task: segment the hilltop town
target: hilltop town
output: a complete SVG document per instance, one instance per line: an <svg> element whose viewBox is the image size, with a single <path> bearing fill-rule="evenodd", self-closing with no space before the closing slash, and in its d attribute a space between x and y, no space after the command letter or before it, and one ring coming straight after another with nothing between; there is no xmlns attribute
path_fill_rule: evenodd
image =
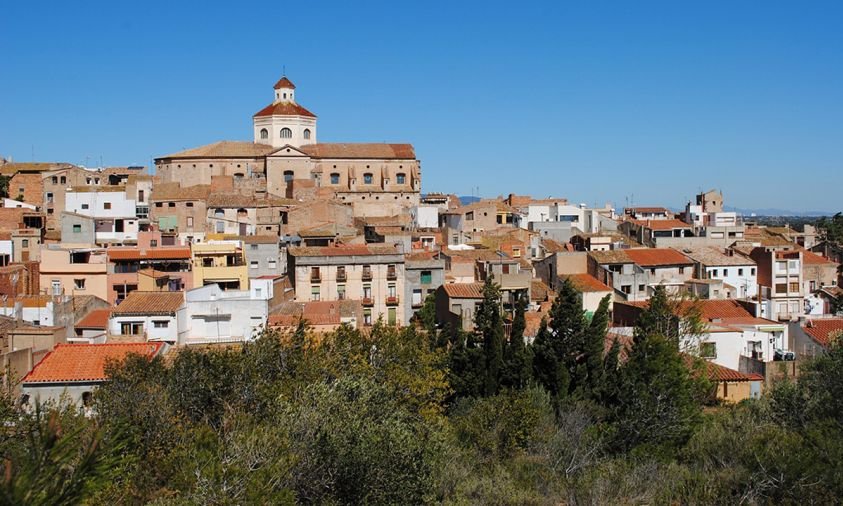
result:
<svg viewBox="0 0 843 506"><path fill-rule="evenodd" d="M698 336L700 356L715 367L719 397L731 402L759 396L783 370L795 375L800 358L817 356L843 327L843 318L834 315L839 297L841 249L808 224L801 230L759 225L725 208L724 194L716 190L701 193L678 214L660 205L592 208L563 197L502 196L464 203L454 194L424 193L421 161L412 144L318 142L316 115L299 104L297 87L285 76L275 83L271 102L253 115L253 142L220 141L155 158L155 167L109 167L92 169L65 163L3 162L0 169L8 188L0 212L0 292L2 296L3 362L10 372L6 381L27 399L48 399L67 392L79 403L87 402L97 381L81 384L64 362L78 360L97 365L83 375L104 379L101 356L118 357L133 350L160 355L182 347L237 344L257 339L266 328L293 330L304 320L315 332L330 332L342 326L365 330L378 323L400 327L420 325L423 309L438 327L473 332L487 280L497 284L508 337L519 300L526 299L524 341L533 342L563 282L575 287L585 315L592 316L605 296L612 302L608 339L629 339L637 318L659 286L673 296L696 299L707 328Z"/></svg>

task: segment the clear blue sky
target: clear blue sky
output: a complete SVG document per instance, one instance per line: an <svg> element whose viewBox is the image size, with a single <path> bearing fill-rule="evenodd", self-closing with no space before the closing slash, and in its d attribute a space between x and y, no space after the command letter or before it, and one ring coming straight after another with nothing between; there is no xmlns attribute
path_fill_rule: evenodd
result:
<svg viewBox="0 0 843 506"><path fill-rule="evenodd" d="M271 101L272 87L284 67L298 89L297 100L319 116L319 140L413 142L423 167L423 190L470 194L478 185L483 196L516 193L559 196L590 204L611 201L620 208L632 194L635 203L680 206L700 188L721 187L730 206L836 211L843 207L843 2L659 2L407 2L22 2L3 2L0 13L0 155L26 162L31 159L93 164L102 156L106 165L149 164L155 156L224 139L251 139L251 115Z"/></svg>

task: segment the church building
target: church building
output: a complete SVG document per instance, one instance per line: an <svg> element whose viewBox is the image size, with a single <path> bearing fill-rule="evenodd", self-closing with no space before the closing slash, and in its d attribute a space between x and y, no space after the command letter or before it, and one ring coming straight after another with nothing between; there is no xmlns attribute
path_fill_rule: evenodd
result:
<svg viewBox="0 0 843 506"><path fill-rule="evenodd" d="M420 163L411 144L367 143L317 143L317 116L296 102L296 87L285 75L275 84L273 101L253 116L254 142L223 141L160 157L155 160L157 174L163 182L178 182L183 187L213 183L215 177L232 177L234 189L248 194L262 193L304 201L329 198L352 206L355 216L394 216L418 204L421 185Z"/></svg>

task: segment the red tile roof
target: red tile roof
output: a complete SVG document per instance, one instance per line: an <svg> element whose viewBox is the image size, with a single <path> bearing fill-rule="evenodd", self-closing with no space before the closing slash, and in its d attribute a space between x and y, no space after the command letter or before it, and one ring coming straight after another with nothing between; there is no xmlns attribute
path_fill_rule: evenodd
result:
<svg viewBox="0 0 843 506"><path fill-rule="evenodd" d="M823 318L821 319L809 319L806 324L802 326L803 331L820 344L827 347L833 340L839 337L843 331L843 318Z"/></svg>
<svg viewBox="0 0 843 506"><path fill-rule="evenodd" d="M731 382L750 381L760 381L765 379L761 374L753 374L743 373L709 361L704 361L703 365L706 376L709 380L720 382L725 381ZM690 357L686 357L686 362L690 364L691 362Z"/></svg>
<svg viewBox="0 0 843 506"><path fill-rule="evenodd" d="M106 329L112 308L105 308L103 309L96 309L90 312L75 324L75 328L80 329Z"/></svg>
<svg viewBox="0 0 843 506"><path fill-rule="evenodd" d="M294 89L296 88L294 84L285 76L284 76L274 85L274 89L279 89L283 88Z"/></svg>
<svg viewBox="0 0 843 506"><path fill-rule="evenodd" d="M691 229L692 228L689 224L677 219L647 220L630 219L629 221L637 225L653 230Z"/></svg>
<svg viewBox="0 0 843 506"><path fill-rule="evenodd" d="M678 265L693 265L693 262L682 254L675 250L667 248L641 248L639 249L629 249L624 251L629 258L636 264L643 267L671 266Z"/></svg>
<svg viewBox="0 0 843 506"><path fill-rule="evenodd" d="M612 292L612 288L592 276L588 274L573 274L571 275L564 275L558 276L562 279L570 279L576 289L581 292Z"/></svg>
<svg viewBox="0 0 843 506"><path fill-rule="evenodd" d="M836 263L822 256L810 251L803 248L802 250L803 254L803 265L837 265Z"/></svg>
<svg viewBox="0 0 843 506"><path fill-rule="evenodd" d="M624 211L628 211L636 213L657 213L672 214L671 211L666 208L662 207L658 207L636 206L631 207L626 207Z"/></svg>
<svg viewBox="0 0 843 506"><path fill-rule="evenodd" d="M303 116L315 118L317 116L300 105L293 102L279 102L268 105L253 116L255 117L279 115L286 116Z"/></svg>
<svg viewBox="0 0 843 506"><path fill-rule="evenodd" d="M115 360L119 361L124 359L130 354L139 354L151 358L158 354L164 343L120 343L118 344L59 344L40 361L23 379L23 383L85 382L106 380L105 369L107 362Z"/></svg>
<svg viewBox="0 0 843 506"><path fill-rule="evenodd" d="M154 292L132 291L128 295L121 303L112 310L112 314L116 316L123 315L148 315L157 314L161 315L174 314L182 305L184 301L184 292Z"/></svg>
<svg viewBox="0 0 843 506"><path fill-rule="evenodd" d="M340 246L312 247L296 247L288 249L288 253L296 257L315 256L361 256L384 255L394 255L399 253L396 247L392 246L364 245L344 245Z"/></svg>
<svg viewBox="0 0 843 506"><path fill-rule="evenodd" d="M453 283L442 285L447 295L451 298L482 299L483 297L483 283Z"/></svg>
<svg viewBox="0 0 843 506"><path fill-rule="evenodd" d="M298 315L269 315L266 323L270 326L278 326L287 327L296 326L302 318L308 323L312 325L340 325L341 321L341 317L339 313L331 314L318 314Z"/></svg>
<svg viewBox="0 0 843 506"><path fill-rule="evenodd" d="M350 158L365 159L415 159L415 153L412 144L365 143L316 143L302 146L298 149L313 158L346 159Z"/></svg>
<svg viewBox="0 0 843 506"><path fill-rule="evenodd" d="M181 259L191 259L191 252L189 247L166 247L144 248L134 248L116 247L107 249L109 260L132 260L153 259L158 260Z"/></svg>

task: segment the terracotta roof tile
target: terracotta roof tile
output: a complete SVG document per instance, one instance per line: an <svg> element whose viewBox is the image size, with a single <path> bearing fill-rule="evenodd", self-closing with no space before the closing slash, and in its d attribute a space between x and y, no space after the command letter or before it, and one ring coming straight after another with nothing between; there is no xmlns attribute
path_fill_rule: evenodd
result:
<svg viewBox="0 0 843 506"><path fill-rule="evenodd" d="M283 77L274 85L274 89L279 89L283 88L294 89L296 88L294 84L285 76L281 76Z"/></svg>
<svg viewBox="0 0 843 506"><path fill-rule="evenodd" d="M294 102L283 102L283 101L268 105L264 108L256 113L253 117L271 116L275 115L288 116L303 116L315 118L317 116L305 108Z"/></svg>
<svg viewBox="0 0 843 506"><path fill-rule="evenodd" d="M447 295L451 298L482 299L483 297L483 283L453 283L442 285Z"/></svg>
<svg viewBox="0 0 843 506"><path fill-rule="evenodd" d="M743 373L733 369L708 361L703 361L704 373L709 380L720 382L723 381L735 382L746 381L760 381L765 379L761 374L753 374ZM683 357L687 365L690 367L694 364L694 360L689 355L684 355Z"/></svg>
<svg viewBox="0 0 843 506"><path fill-rule="evenodd" d="M84 382L106 380L105 367L109 361L125 359L129 354L139 354L152 358L160 352L164 343L122 343L120 344L59 344L40 361L23 379L23 383Z"/></svg>
<svg viewBox="0 0 843 506"><path fill-rule="evenodd" d="M166 159L183 158L260 158L277 149L271 145L242 141L220 141L218 142L182 151L157 158L156 160Z"/></svg>
<svg viewBox="0 0 843 506"><path fill-rule="evenodd" d="M122 260L142 260L146 259L155 260L174 260L178 259L182 260L191 258L191 252L189 247L165 247L143 248L112 247L107 249L109 261Z"/></svg>
<svg viewBox="0 0 843 506"><path fill-rule="evenodd" d="M368 159L404 159L413 160L416 156L412 144L362 143L318 143L303 146L298 149L314 158L332 158L347 159L351 158Z"/></svg>
<svg viewBox="0 0 843 506"><path fill-rule="evenodd" d="M676 265L693 265L692 261L677 251L669 248L642 248L638 249L633 249L625 250L627 256L636 264L643 267L671 266Z"/></svg>
<svg viewBox="0 0 843 506"><path fill-rule="evenodd" d="M562 279L570 279L575 288L581 292L613 292L612 288L592 276L588 274L581 273L581 274L564 275L558 276Z"/></svg>
<svg viewBox="0 0 843 506"><path fill-rule="evenodd" d="M312 247L293 247L288 249L288 254L296 257L317 256L363 256L386 255L396 255L400 252L393 246L359 245L344 245L342 246Z"/></svg>
<svg viewBox="0 0 843 506"><path fill-rule="evenodd" d="M648 220L644 220L630 219L629 221L639 226L653 230L691 229L692 226L680 220L676 219Z"/></svg>
<svg viewBox="0 0 843 506"><path fill-rule="evenodd" d="M802 327L803 331L810 336L820 344L827 347L832 341L840 336L843 332L843 318L823 318L821 319L810 319Z"/></svg>
<svg viewBox="0 0 843 506"><path fill-rule="evenodd" d="M101 309L94 309L81 319L75 324L75 329L106 329L107 327L111 312L111 308L103 308Z"/></svg>
<svg viewBox="0 0 843 506"><path fill-rule="evenodd" d="M181 292L149 292L133 291L117 306L112 311L112 315L116 316L125 315L173 314L181 307L184 301L184 294Z"/></svg>

